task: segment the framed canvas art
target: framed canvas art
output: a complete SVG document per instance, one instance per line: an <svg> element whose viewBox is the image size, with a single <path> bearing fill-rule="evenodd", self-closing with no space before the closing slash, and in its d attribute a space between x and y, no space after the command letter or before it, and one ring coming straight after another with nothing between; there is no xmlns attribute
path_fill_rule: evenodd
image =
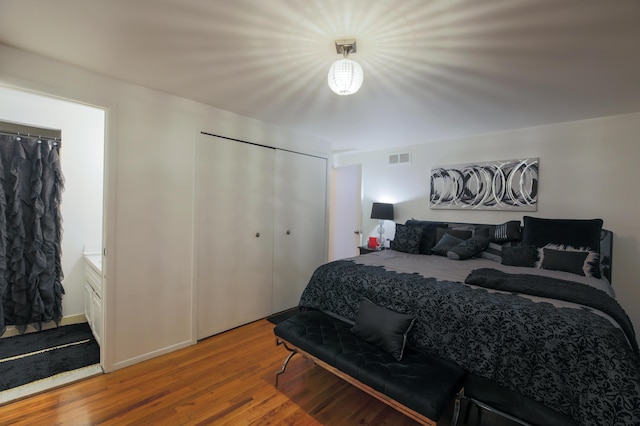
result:
<svg viewBox="0 0 640 426"><path fill-rule="evenodd" d="M537 202L539 158L527 158L525 159L507 160L432 167L430 181L430 208L435 209L504 210L537 211Z"/></svg>

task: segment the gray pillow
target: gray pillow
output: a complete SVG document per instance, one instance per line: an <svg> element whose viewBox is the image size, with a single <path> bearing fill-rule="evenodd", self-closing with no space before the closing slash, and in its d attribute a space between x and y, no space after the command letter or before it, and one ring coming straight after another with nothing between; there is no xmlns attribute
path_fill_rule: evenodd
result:
<svg viewBox="0 0 640 426"><path fill-rule="evenodd" d="M455 260L465 260L475 256L481 252L486 248L489 243L489 237L479 236L475 236L461 242L457 245L451 248L447 253L447 258Z"/></svg>
<svg viewBox="0 0 640 426"><path fill-rule="evenodd" d="M438 255L443 256L447 256L447 254L451 249L459 244L464 240L460 238L454 236L449 233L445 233L435 246L432 249L432 253Z"/></svg>
<svg viewBox="0 0 640 426"><path fill-rule="evenodd" d="M397 360L401 360L406 343L407 335L413 325L415 319L413 316L396 312L380 306L375 305L371 301L364 299L360 304L355 323L351 330L355 335L387 352Z"/></svg>
<svg viewBox="0 0 640 426"><path fill-rule="evenodd" d="M483 258L494 261L500 263L502 262L502 253L505 248L512 247L515 245L521 243L512 242L508 242L499 244L497 243L489 242L488 246L480 253L479 253L478 257Z"/></svg>

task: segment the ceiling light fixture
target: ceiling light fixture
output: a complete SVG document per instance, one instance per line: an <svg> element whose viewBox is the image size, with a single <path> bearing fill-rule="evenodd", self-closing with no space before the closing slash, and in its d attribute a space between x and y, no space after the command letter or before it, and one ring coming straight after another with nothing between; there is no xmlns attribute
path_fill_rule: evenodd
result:
<svg viewBox="0 0 640 426"><path fill-rule="evenodd" d="M363 80L363 71L361 66L356 62L348 58L348 54L357 52L356 45L356 40L335 40L336 52L343 55L343 58L333 63L329 69L328 78L328 84L332 91L339 95L350 95L358 91L362 84Z"/></svg>

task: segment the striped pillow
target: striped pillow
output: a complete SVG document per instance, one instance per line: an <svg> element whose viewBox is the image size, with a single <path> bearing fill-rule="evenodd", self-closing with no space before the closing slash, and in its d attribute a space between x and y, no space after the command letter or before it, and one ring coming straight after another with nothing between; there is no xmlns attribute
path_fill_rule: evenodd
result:
<svg viewBox="0 0 640 426"><path fill-rule="evenodd" d="M496 225L491 241L495 243L502 243L510 241L518 241L522 240L522 231L520 225L520 221L509 221L500 225Z"/></svg>
<svg viewBox="0 0 640 426"><path fill-rule="evenodd" d="M496 243L490 242L486 248L479 255L479 257L490 260L500 263L502 262L502 245Z"/></svg>
<svg viewBox="0 0 640 426"><path fill-rule="evenodd" d="M478 257L494 261L502 264L502 251L504 247L508 247L519 246L520 244L516 242L507 242L500 244L494 242L490 242L486 248L478 255Z"/></svg>

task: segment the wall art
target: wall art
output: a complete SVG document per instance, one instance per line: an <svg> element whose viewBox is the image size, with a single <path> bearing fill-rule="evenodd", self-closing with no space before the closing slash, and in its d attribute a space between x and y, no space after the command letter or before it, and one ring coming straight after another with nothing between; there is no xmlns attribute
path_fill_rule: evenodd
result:
<svg viewBox="0 0 640 426"><path fill-rule="evenodd" d="M432 167L430 181L430 205L432 209L504 210L537 211L537 202L539 158L528 158L526 159L506 160L446 166Z"/></svg>

